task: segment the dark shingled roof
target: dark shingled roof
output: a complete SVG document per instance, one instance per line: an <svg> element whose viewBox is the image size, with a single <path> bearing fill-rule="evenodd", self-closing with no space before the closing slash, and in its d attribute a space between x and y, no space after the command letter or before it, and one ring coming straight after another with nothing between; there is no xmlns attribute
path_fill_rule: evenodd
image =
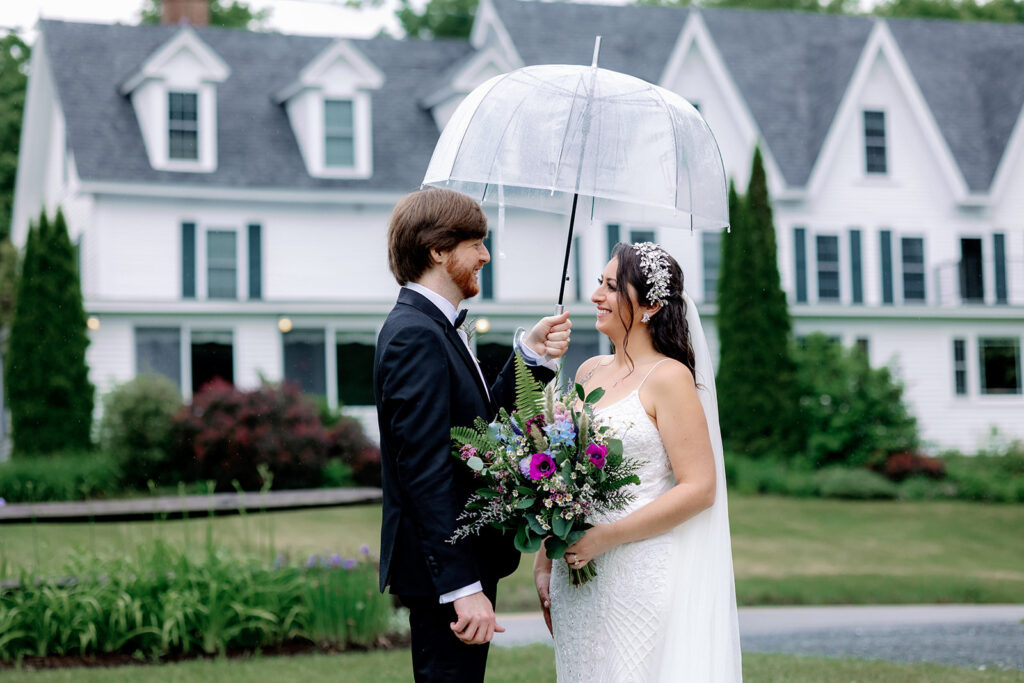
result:
<svg viewBox="0 0 1024 683"><path fill-rule="evenodd" d="M791 12L726 9L700 9L715 44L789 186L805 186L876 19ZM988 190L1024 102L1024 25L1004 25L916 19L888 19L889 26L972 192ZM590 63L594 35L603 34L600 65L657 83L690 11L686 9L573 4L514 0L491 0L525 63Z"/></svg>
<svg viewBox="0 0 1024 683"><path fill-rule="evenodd" d="M951 21L891 19L888 24L940 129L972 191L984 192L989 189L1024 103L1024 25L1010 24L961 23Z"/></svg>
<svg viewBox="0 0 1024 683"><path fill-rule="evenodd" d="M237 188L410 190L418 187L439 134L431 114L420 107L415 96L420 85L472 50L466 41L399 41L383 38L350 41L385 75L384 87L372 93L373 125L373 176L369 179L322 179L309 176L283 107L274 101L274 93L297 79L299 72L332 43L334 39L214 28L196 28L197 35L231 68L230 78L218 86L218 169L211 174L156 171L150 165L131 101L119 93L119 86L138 71L142 63L181 29L170 26L131 26L76 23L45 20L40 25L68 128L68 139L81 178L92 181L127 181L185 185L208 184Z"/></svg>
<svg viewBox="0 0 1024 683"><path fill-rule="evenodd" d="M302 69L332 43L333 39L208 28L197 29L198 36L228 64L232 75L218 87L218 169L213 175L155 171L150 167L131 103L117 88L179 29L165 26L119 26L43 21L41 25L68 126L69 141L80 175L86 180L115 180L250 187L407 190L419 185L438 135L431 114L420 107L420 99L445 86L439 78L463 65L473 49L464 41L350 40L385 76L384 88L373 93L374 175L366 180L319 179L308 176L283 108L272 100L274 92L295 80ZM701 9L701 13L721 55L789 185L805 186L876 19L787 12ZM971 190L985 192L990 186L1024 102L1024 26L892 18L887 22ZM603 35L600 65L657 83L691 9L492 0L524 63L590 64L595 35Z"/></svg>

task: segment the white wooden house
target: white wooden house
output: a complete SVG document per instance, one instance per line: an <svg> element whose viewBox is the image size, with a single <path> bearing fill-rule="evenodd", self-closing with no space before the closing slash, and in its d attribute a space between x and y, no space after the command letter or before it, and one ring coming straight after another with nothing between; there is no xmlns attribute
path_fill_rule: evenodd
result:
<svg viewBox="0 0 1024 683"><path fill-rule="evenodd" d="M466 92L492 75L536 63L590 63L595 35L603 35L600 64L668 87L696 104L716 134L728 174L744 189L755 144L763 150L775 213L781 273L798 336L819 330L867 349L874 364L890 364L906 384L907 398L930 446L975 449L995 425L1003 435L1024 437L1021 355L1024 325L1024 26L758 12L482 0L469 42L335 39L185 26L119 26L43 21L33 54L12 227L18 245L42 207L63 207L80 254L84 296L92 330L88 361L100 394L140 372L161 371L178 383L186 397L215 375L252 387L262 378L295 380L307 391L355 409L372 403L371 368L375 335L398 290L386 268L385 231L390 209L400 196L418 187L440 129ZM550 312L557 290L565 222L557 217L509 210L506 227L490 238L494 257L471 315L490 319L491 330L474 338L484 364L506 352L514 329ZM614 241L652 238L664 243L683 265L690 291L707 319L713 316L720 236L667 230L651 225L589 225L580 231L568 293L576 324L572 363L605 347L590 325L589 293Z"/></svg>

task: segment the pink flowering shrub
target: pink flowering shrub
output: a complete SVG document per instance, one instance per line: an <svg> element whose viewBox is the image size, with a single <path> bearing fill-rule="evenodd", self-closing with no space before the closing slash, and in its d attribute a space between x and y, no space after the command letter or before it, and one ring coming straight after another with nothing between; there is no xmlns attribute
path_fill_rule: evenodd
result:
<svg viewBox="0 0 1024 683"><path fill-rule="evenodd" d="M242 391L223 381L214 381L207 385L175 416L176 457L184 477L193 480L214 480L218 490L233 490L235 480L244 490L259 490L264 484L257 467L265 464L273 477L273 489L317 487L321 484L328 451L328 435L321 423L314 404L293 385L286 383L280 387L266 384L252 391Z"/></svg>

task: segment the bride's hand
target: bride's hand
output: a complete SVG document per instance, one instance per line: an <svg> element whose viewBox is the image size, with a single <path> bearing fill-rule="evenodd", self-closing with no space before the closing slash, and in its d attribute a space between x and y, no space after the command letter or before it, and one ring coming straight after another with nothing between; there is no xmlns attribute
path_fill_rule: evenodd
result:
<svg viewBox="0 0 1024 683"><path fill-rule="evenodd" d="M611 532L611 524L599 524L586 531L584 536L576 543L568 547L565 554L565 560L571 569L581 569L596 557L609 550L616 545Z"/></svg>
<svg viewBox="0 0 1024 683"><path fill-rule="evenodd" d="M543 548L538 553L535 559L533 573L536 588L545 623L550 633L553 635L553 631L550 612L550 592L551 569L552 563L550 559L546 558Z"/></svg>

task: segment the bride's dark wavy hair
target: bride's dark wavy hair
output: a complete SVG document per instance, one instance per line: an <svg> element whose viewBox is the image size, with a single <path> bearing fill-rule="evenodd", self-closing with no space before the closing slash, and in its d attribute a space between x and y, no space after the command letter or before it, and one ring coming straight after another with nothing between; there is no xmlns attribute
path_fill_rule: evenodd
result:
<svg viewBox="0 0 1024 683"><path fill-rule="evenodd" d="M676 260L662 249L668 263L669 278L666 302L647 324L655 350L682 363L695 375L695 355L692 347L689 327L686 319L687 305L683 297L683 273ZM619 307L619 317L626 331L623 341L623 350L631 366L633 362L628 352L629 331L632 327L634 302L627 285L632 285L643 305L655 305L646 297L651 285L647 281L647 276L641 267L640 255L631 245L620 243L613 248L612 257L618 259L616 274L617 294L627 304Z"/></svg>

